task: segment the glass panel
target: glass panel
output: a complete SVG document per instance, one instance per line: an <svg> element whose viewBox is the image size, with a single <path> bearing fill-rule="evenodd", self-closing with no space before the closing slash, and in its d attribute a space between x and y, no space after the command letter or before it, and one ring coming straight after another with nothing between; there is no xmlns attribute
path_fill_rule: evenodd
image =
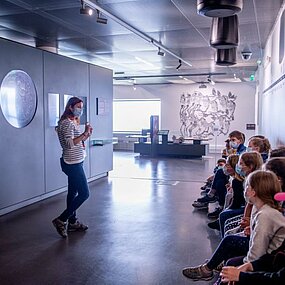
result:
<svg viewBox="0 0 285 285"><path fill-rule="evenodd" d="M32 120L35 114L37 107L37 95L34 83L30 76L25 72L21 70L12 70L5 76L2 82L0 92L0 103L3 114L8 123L17 128L22 128L28 125Z"/></svg>
<svg viewBox="0 0 285 285"><path fill-rule="evenodd" d="M57 124L59 120L59 94L51 93L49 93L48 96L48 114L49 126L57 126Z"/></svg>

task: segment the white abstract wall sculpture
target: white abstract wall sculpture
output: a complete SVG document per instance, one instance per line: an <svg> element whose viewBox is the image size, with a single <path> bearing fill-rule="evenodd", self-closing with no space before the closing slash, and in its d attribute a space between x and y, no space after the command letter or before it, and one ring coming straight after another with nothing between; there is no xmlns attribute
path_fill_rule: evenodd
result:
<svg viewBox="0 0 285 285"><path fill-rule="evenodd" d="M181 107L180 110L180 119L181 123L180 132L183 137L195 137L204 138L222 134L226 135L229 132L230 124L234 119L234 114L236 106L236 96L230 92L226 95L223 94L219 91L213 88L210 94L205 94L208 90L203 91L203 93L199 91L195 91L191 94L182 94L180 98Z"/></svg>

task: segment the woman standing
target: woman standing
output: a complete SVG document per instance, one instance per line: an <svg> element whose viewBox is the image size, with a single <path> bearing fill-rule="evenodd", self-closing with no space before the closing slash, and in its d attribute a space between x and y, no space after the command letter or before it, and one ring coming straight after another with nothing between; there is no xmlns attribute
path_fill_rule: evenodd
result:
<svg viewBox="0 0 285 285"><path fill-rule="evenodd" d="M87 181L83 167L83 162L86 155L84 141L88 139L92 133L92 127L87 123L86 123L84 132L82 133L79 126L80 118L83 112L83 101L76 97L70 98L60 119L56 128L62 149L62 156L60 160L62 171L67 175L68 179L67 207L61 214L59 217L55 218L52 222L58 233L65 238L67 237L67 231L86 231L89 227L81 223L77 220L76 211L89 196L89 190Z"/></svg>

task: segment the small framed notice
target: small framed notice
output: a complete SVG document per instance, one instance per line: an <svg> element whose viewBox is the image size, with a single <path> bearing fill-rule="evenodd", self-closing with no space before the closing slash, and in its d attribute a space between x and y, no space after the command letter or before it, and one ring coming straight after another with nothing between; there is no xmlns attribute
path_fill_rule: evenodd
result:
<svg viewBox="0 0 285 285"><path fill-rule="evenodd" d="M255 130L256 128L256 124L246 124L246 130Z"/></svg>
<svg viewBox="0 0 285 285"><path fill-rule="evenodd" d="M110 100L102 98L96 98L96 115L108 115L110 112Z"/></svg>
<svg viewBox="0 0 285 285"><path fill-rule="evenodd" d="M48 118L49 126L57 126L57 124L59 120L60 115L59 100L59 94L55 93L48 93Z"/></svg>

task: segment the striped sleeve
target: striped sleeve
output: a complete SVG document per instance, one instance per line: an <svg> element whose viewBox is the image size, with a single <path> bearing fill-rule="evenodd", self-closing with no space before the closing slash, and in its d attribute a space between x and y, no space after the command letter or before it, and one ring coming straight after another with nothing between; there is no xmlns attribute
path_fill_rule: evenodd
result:
<svg viewBox="0 0 285 285"><path fill-rule="evenodd" d="M67 119L60 121L58 128L58 135L60 143L62 147L63 153L63 157L64 161L68 164L72 164L79 163L83 161L85 156L85 151L82 142L79 142L79 143L75 145L73 141L74 138L80 136L81 132L79 128L79 126L75 125L74 122L68 119Z"/></svg>

